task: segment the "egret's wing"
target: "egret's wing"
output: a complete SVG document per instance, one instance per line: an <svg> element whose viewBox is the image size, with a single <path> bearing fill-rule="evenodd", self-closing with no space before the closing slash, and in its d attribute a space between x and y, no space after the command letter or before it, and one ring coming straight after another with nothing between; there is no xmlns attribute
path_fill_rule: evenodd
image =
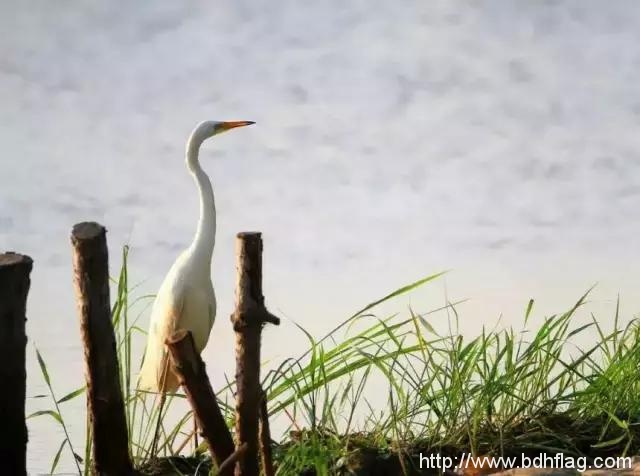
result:
<svg viewBox="0 0 640 476"><path fill-rule="evenodd" d="M159 391L168 356L165 344L166 339L172 336L175 331L180 328L180 321L184 311L185 297L183 292L172 292L169 296L161 297L154 305L152 313L143 364L139 375L138 388ZM170 391L177 387L177 382L173 383L172 372L168 372L165 388Z"/></svg>
<svg viewBox="0 0 640 476"><path fill-rule="evenodd" d="M191 332L193 337L196 350L201 353L208 340L211 328L212 318L215 312L215 306L212 304L209 293L201 286L192 286L185 287L185 293L186 297L182 313L176 329L183 329Z"/></svg>
<svg viewBox="0 0 640 476"><path fill-rule="evenodd" d="M164 343L168 338L172 336L174 332L181 328L181 324L185 311L185 304L186 300L184 291L174 291L171 296L162 306L162 311L158 313L158 319L151 325L156 327L156 331L157 335L162 337L161 344L164 349Z"/></svg>

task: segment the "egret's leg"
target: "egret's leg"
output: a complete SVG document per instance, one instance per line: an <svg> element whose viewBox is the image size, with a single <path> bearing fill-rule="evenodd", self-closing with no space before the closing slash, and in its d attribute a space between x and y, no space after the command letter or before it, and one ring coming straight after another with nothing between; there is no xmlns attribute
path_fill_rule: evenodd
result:
<svg viewBox="0 0 640 476"><path fill-rule="evenodd" d="M162 413L166 397L166 393L161 390L160 397L159 408L157 420L151 450L151 458L156 457L157 446L160 434L160 427L162 419Z"/></svg>
<svg viewBox="0 0 640 476"><path fill-rule="evenodd" d="M197 449L199 445L198 438L198 427L196 418L194 413L193 417L194 433L194 453Z"/></svg>
<svg viewBox="0 0 640 476"><path fill-rule="evenodd" d="M168 358L165 353L165 356L160 388L160 399L158 415L154 436L151 449L151 456L152 458L156 456L157 447L158 441L160 434L160 427L161 425L163 408L165 403L166 395L165 391L168 369L169 362Z"/></svg>

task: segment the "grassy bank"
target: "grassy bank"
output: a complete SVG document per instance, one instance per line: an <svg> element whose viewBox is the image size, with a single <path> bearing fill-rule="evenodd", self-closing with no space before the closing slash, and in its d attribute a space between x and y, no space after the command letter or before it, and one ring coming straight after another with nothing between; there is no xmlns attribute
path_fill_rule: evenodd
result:
<svg viewBox="0 0 640 476"><path fill-rule="evenodd" d="M379 474L411 474L418 453L512 455L562 452L567 455L626 455L639 453L640 381L640 328L638 320L606 315L607 329L595 315L588 324L574 325L576 312L584 306L588 295L582 296L570 310L547 318L535 330L527 330L535 305L532 300L525 307L521 330L485 330L473 339L461 336L455 304L422 315L408 311L389 317L375 315L377 306L439 279L440 275L433 275L404 287L363 308L318 340L301 328L309 343L309 350L299 357L287 359L263 374L271 420L286 422L287 428L275 451L279 474L372 474L368 468L375 467ZM152 461L149 454L155 417L155 397L134 391L138 362L133 362L132 345L136 334L145 332L137 326L142 309L150 302L150 296L135 297L135 288L128 283L126 248L122 268L114 284L117 291L113 309L132 454L138 466L150 473L170 466L183 474L208 474L211 465L202 446L191 459L189 446L183 446L191 430L190 411L162 429L161 461ZM49 377L44 359L37 355L54 403L50 410L38 412L35 416L49 416L64 428L64 437L51 464L54 473L62 451L72 451L79 472L86 472L91 451L89 437L83 449L73 447L64 420L64 403L84 396L82 387L60 397ZM234 386L233 381L217 391L230 426L234 415L229 405ZM441 336L430 323L437 312L448 315L449 331Z"/></svg>

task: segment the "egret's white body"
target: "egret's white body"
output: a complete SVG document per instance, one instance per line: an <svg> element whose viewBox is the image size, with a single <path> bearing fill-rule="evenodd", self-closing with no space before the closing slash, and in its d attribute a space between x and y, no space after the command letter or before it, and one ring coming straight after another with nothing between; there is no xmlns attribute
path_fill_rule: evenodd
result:
<svg viewBox="0 0 640 476"><path fill-rule="evenodd" d="M144 360L139 379L139 388L144 390L173 392L180 386L171 369L167 369L165 385L161 386L166 364L167 353L165 343L166 339L179 329L191 330L197 352L201 353L207 343L216 313L216 303L214 290L209 275L207 262L195 262L192 250L188 249L181 254L172 266L160 287L153 305Z"/></svg>
<svg viewBox="0 0 640 476"><path fill-rule="evenodd" d="M201 352L207 343L216 313L216 300L211 278L211 260L215 243L216 223L216 211L213 191L210 180L200 166L199 151L201 144L208 138L232 128L252 124L248 121L234 122L222 122L206 121L196 126L187 143L186 156L187 167L194 178L200 194L200 215L196 234L191 246L181 253L170 269L159 289L152 308L144 360L138 379L138 388L142 390L158 391L162 393L174 391L179 387L178 381L167 362L167 351L165 341L176 331L180 329L191 331L197 352Z"/></svg>

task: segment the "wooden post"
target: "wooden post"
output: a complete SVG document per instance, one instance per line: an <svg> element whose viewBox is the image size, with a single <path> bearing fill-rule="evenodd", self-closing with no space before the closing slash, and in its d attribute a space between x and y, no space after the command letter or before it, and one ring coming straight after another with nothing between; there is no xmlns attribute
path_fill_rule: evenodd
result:
<svg viewBox="0 0 640 476"><path fill-rule="evenodd" d="M30 274L33 262L31 257L9 252L0 255L0 380L4 389L0 392L0 461L3 473L21 476L26 474L26 450L28 438L25 415L26 379L25 352L27 339L25 330L26 314L26 302L30 284Z"/></svg>
<svg viewBox="0 0 640 476"><path fill-rule="evenodd" d="M196 352L191 332L184 330L178 330L167 342L173 367L177 374L184 389L204 438L208 445L213 458L219 468L234 452L234 443L219 406L206 373L205 366L199 354Z"/></svg>
<svg viewBox="0 0 640 476"><path fill-rule="evenodd" d="M111 306L109 293L108 256L105 228L97 223L85 222L74 225L71 235L73 254L74 280L82 338L84 348L85 376L87 387L87 407L92 425L93 451L93 467L96 474L105 476L128 475L133 472L128 446L128 438L124 405L120 384L115 338L111 318Z"/></svg>
<svg viewBox="0 0 640 476"><path fill-rule="evenodd" d="M262 293L262 241L260 232L238 233L236 243L237 266L236 301L235 312L231 317L236 337L236 379L237 387L236 410L236 437L238 447L246 443L247 450L239 459L235 468L235 476L259 476L258 445L258 422L261 397L260 374L260 347L262 326L267 322L279 325L279 319L268 312L264 305L264 297Z"/></svg>

